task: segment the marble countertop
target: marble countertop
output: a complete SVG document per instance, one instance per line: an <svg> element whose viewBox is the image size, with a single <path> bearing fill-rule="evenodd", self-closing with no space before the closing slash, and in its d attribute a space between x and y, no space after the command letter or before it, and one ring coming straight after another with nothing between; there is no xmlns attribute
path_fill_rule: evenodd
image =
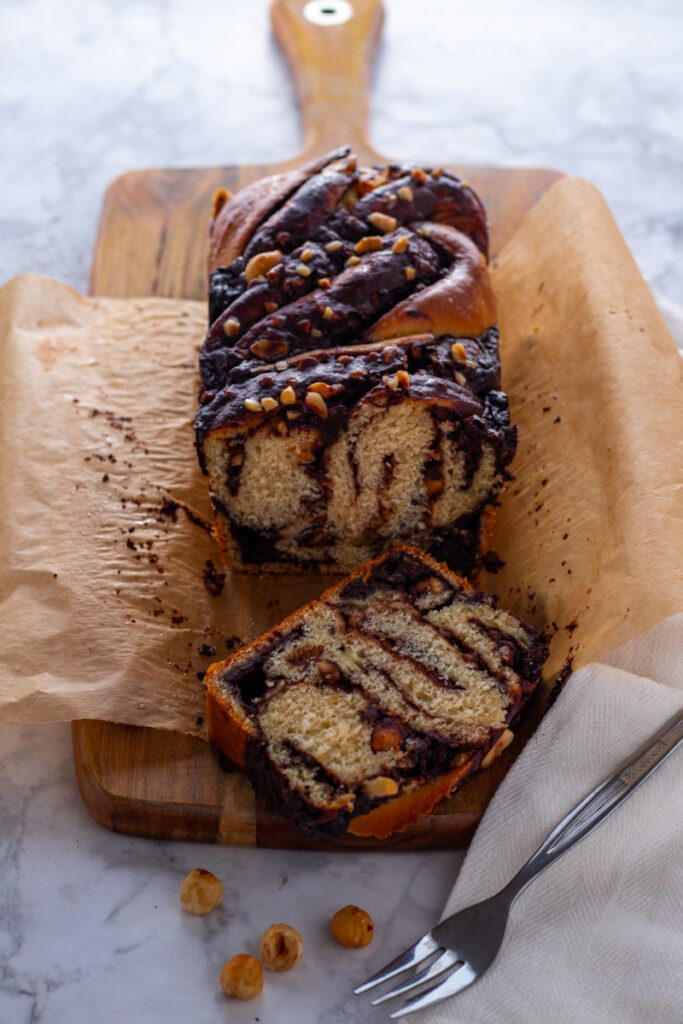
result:
<svg viewBox="0 0 683 1024"><path fill-rule="evenodd" d="M68 724L0 726L0 1023L5 1024L109 1024L124 1019L166 1024L259 1021L265 1024L380 1022L388 1013L351 999L351 988L433 923L448 895L463 857L459 851L384 855L300 853L147 841L106 832L89 819L77 795ZM5 142L0 170L0 283L23 270L40 270L85 291L103 191L113 176L135 167L267 162L296 153L301 141L293 86L268 26L266 0L237 5L175 0L5 0L0 36L3 85L0 95ZM683 165L683 7L675 0L658 3L520 0L516 5L490 0L463 9L448 0L387 0L387 17L374 77L370 134L378 150L415 159L556 168L587 177L602 189L645 276L670 299L683 302L683 201L680 196ZM221 965L236 951L256 952L261 931L282 919L302 931L307 955L293 973L276 977L254 1003L227 1002L217 983ZM183 876L197 865L214 871L226 886L223 906L205 919L189 917L178 905L178 889ZM375 940L363 951L342 950L329 936L329 917L348 901L367 907L376 922Z"/></svg>

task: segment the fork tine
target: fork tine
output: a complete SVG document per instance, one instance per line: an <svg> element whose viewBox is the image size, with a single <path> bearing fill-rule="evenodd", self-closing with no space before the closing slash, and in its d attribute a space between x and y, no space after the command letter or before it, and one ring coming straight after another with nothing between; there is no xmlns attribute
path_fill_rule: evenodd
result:
<svg viewBox="0 0 683 1024"><path fill-rule="evenodd" d="M429 932L418 941L381 969L364 983L354 990L355 994L360 994L386 981L407 969L421 962L442 947L435 941Z"/></svg>
<svg viewBox="0 0 683 1024"><path fill-rule="evenodd" d="M390 999L410 991L421 984L439 975L458 961L458 955L449 950L445 950L440 957L429 966L416 974L397 988L391 990L372 1001L372 1005L378 1005Z"/></svg>
<svg viewBox="0 0 683 1024"><path fill-rule="evenodd" d="M408 1000L402 1007L390 1014L390 1018L395 1019L410 1014L439 1002L448 997L456 994L471 984L477 979L478 975L469 964L464 963L445 979L421 994Z"/></svg>

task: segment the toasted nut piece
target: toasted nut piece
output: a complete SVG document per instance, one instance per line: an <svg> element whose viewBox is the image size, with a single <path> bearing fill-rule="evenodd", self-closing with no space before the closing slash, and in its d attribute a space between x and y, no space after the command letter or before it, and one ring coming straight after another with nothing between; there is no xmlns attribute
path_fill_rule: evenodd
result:
<svg viewBox="0 0 683 1024"><path fill-rule="evenodd" d="M381 237L376 235L369 235L362 238L355 244L354 249L355 253L360 255L372 251L376 251L382 249L383 245Z"/></svg>
<svg viewBox="0 0 683 1024"><path fill-rule="evenodd" d="M341 677L341 672L334 662L325 659L321 659L316 662L316 668L325 683L337 683Z"/></svg>
<svg viewBox="0 0 683 1024"><path fill-rule="evenodd" d="M402 742L402 735L399 729L392 725L385 723L380 723L373 728L371 739L371 748L375 753L399 747Z"/></svg>
<svg viewBox="0 0 683 1024"><path fill-rule="evenodd" d="M427 176L424 170L419 168L416 168L411 171L411 176L413 180L417 183L425 183Z"/></svg>
<svg viewBox="0 0 683 1024"><path fill-rule="evenodd" d="M331 282L329 278L325 277L318 280L318 286L324 290L328 290L331 286Z"/></svg>
<svg viewBox="0 0 683 1024"><path fill-rule="evenodd" d="M439 167L432 169L431 174L432 178L437 179L442 176L444 172L442 167Z"/></svg>
<svg viewBox="0 0 683 1024"><path fill-rule="evenodd" d="M288 970L295 966L301 959L304 950L302 937L298 931L286 923L277 923L270 926L262 935L260 945L260 955L264 966L270 971L279 972Z"/></svg>
<svg viewBox="0 0 683 1024"><path fill-rule="evenodd" d="M332 253L339 250L343 245L342 241L334 240L325 244L325 249L328 253Z"/></svg>
<svg viewBox="0 0 683 1024"><path fill-rule="evenodd" d="M360 263L360 258L355 255L351 255L346 261L345 266L352 266Z"/></svg>
<svg viewBox="0 0 683 1024"><path fill-rule="evenodd" d="M465 376L457 370L454 374L454 378L455 382L462 386L466 385L467 381Z"/></svg>
<svg viewBox="0 0 683 1024"><path fill-rule="evenodd" d="M427 477L425 480L425 488L430 495L440 494L444 489L445 483L443 479L440 479Z"/></svg>
<svg viewBox="0 0 683 1024"><path fill-rule="evenodd" d="M263 276L277 264L282 260L282 254L280 250L271 250L273 251L262 252L255 255L248 261L244 271L247 282L258 276Z"/></svg>
<svg viewBox="0 0 683 1024"><path fill-rule="evenodd" d="M465 348L463 344L458 342L451 345L451 355L455 362L465 364L467 361L467 357Z"/></svg>
<svg viewBox="0 0 683 1024"><path fill-rule="evenodd" d="M263 969L260 961L256 958L247 954L238 954L230 959L224 966L220 975L220 984L225 994L243 1000L251 999L259 995L263 988Z"/></svg>
<svg viewBox="0 0 683 1024"><path fill-rule="evenodd" d="M373 226L383 233L391 232L395 230L398 222L393 216L378 212L374 212L369 215L368 220Z"/></svg>
<svg viewBox="0 0 683 1024"><path fill-rule="evenodd" d="M409 266L405 268L404 273L407 280L412 280L415 278L416 274L415 268Z"/></svg>
<svg viewBox="0 0 683 1024"><path fill-rule="evenodd" d="M368 945L374 935L374 926L370 915L362 909L354 905L347 905L339 910L333 915L331 925L333 934L339 943L347 947L358 948Z"/></svg>
<svg viewBox="0 0 683 1024"><path fill-rule="evenodd" d="M212 207L212 219L215 220L227 201L231 198L232 194L224 188L220 188L214 193Z"/></svg>
<svg viewBox="0 0 683 1024"><path fill-rule="evenodd" d="M279 340L264 338L253 343L250 347L250 351L255 357L265 359L272 358L284 355L288 352L289 346L287 342L283 340Z"/></svg>
<svg viewBox="0 0 683 1024"><path fill-rule="evenodd" d="M226 336L230 338L236 336L239 331L241 326L240 322L237 318L231 317L223 323L223 330Z"/></svg>
<svg viewBox="0 0 683 1024"><path fill-rule="evenodd" d="M316 328L312 328L311 331L311 336L314 338L318 338L322 337L322 331Z"/></svg>
<svg viewBox="0 0 683 1024"><path fill-rule="evenodd" d="M296 268L296 272L299 276L306 277L310 276L312 270L303 263L299 263Z"/></svg>
<svg viewBox="0 0 683 1024"><path fill-rule="evenodd" d="M333 318L334 312L332 308L329 305L324 308L323 317L325 320L329 320Z"/></svg>
<svg viewBox="0 0 683 1024"><path fill-rule="evenodd" d="M316 461L316 456L311 452L302 452L297 455L299 462L306 464L312 463Z"/></svg>
<svg viewBox="0 0 683 1024"><path fill-rule="evenodd" d="M406 201L411 202L414 198L412 189L408 186L401 186L397 191L398 197Z"/></svg>
<svg viewBox="0 0 683 1024"><path fill-rule="evenodd" d="M303 250L299 257L302 262L308 262L313 258L314 254L313 250L307 248L307 249Z"/></svg>
<svg viewBox="0 0 683 1024"><path fill-rule="evenodd" d="M196 868L185 877L180 887L179 897L181 904L186 911L196 915L206 914L220 905L223 897L223 887L221 881L212 873L204 869Z"/></svg>
<svg viewBox="0 0 683 1024"><path fill-rule="evenodd" d="M406 250L408 242L407 236L402 236L397 239L392 247L392 251L397 254L403 253Z"/></svg>
<svg viewBox="0 0 683 1024"><path fill-rule="evenodd" d="M322 398L327 399L335 394L335 389L326 383L321 381L318 381L308 386L308 392L314 392L320 395Z"/></svg>
<svg viewBox="0 0 683 1024"><path fill-rule="evenodd" d="M309 391L306 396L305 401L305 405L317 413L321 418L326 419L328 416L328 409L325 401L321 395L316 392L311 392Z"/></svg>
<svg viewBox="0 0 683 1024"><path fill-rule="evenodd" d="M396 374L396 379L398 384L405 390L409 390L410 386L410 378L409 373L403 370L399 370Z"/></svg>
<svg viewBox="0 0 683 1024"><path fill-rule="evenodd" d="M480 765L481 769L487 769L493 762L510 744L514 738L513 730L505 729L494 743L482 760Z"/></svg>
<svg viewBox="0 0 683 1024"><path fill-rule="evenodd" d="M396 780L387 776L379 776L372 779L367 780L363 783L362 788L365 795L371 799L393 796L398 792L399 786Z"/></svg>
<svg viewBox="0 0 683 1024"><path fill-rule="evenodd" d="M430 237L432 232L430 224L423 224L418 228L418 233L422 236L428 238Z"/></svg>
<svg viewBox="0 0 683 1024"><path fill-rule="evenodd" d="M279 307L277 303L270 301L266 301L264 304L267 313L272 313L276 312Z"/></svg>
<svg viewBox="0 0 683 1024"><path fill-rule="evenodd" d="M417 583L415 589L420 594L426 594L439 595L445 593L448 588L446 583L439 577L432 576L424 578Z"/></svg>
<svg viewBox="0 0 683 1024"><path fill-rule="evenodd" d="M264 397L261 401L262 406L265 411L271 411L279 407L279 402L275 399L271 397Z"/></svg>
<svg viewBox="0 0 683 1024"><path fill-rule="evenodd" d="M244 404L247 410L251 412L258 412L262 411L261 403L259 399L249 398L244 400Z"/></svg>
<svg viewBox="0 0 683 1024"><path fill-rule="evenodd" d="M280 395L280 400L283 405L290 405L295 404L296 400L296 395L294 389L290 386L286 386L282 391Z"/></svg>

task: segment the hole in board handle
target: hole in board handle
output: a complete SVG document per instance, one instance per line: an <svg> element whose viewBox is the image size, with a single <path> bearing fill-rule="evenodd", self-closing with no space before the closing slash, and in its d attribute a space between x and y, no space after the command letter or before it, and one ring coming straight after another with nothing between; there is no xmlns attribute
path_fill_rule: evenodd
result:
<svg viewBox="0 0 683 1024"><path fill-rule="evenodd" d="M303 9L304 17L312 23L326 27L340 25L350 20L354 15L353 5L346 0L310 0Z"/></svg>

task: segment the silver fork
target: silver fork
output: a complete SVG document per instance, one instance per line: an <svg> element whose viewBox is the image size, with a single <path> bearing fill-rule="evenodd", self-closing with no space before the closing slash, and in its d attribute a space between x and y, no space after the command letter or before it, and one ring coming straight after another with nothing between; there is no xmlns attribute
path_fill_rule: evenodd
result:
<svg viewBox="0 0 683 1024"><path fill-rule="evenodd" d="M494 896L458 912L440 923L413 945L356 989L356 994L361 994L412 968L430 962L405 982L374 1000L373 1006L433 982L426 990L409 999L389 1017L396 1018L428 1007L463 990L479 978L493 962L502 943L510 908L523 889L555 860L587 835L659 765L678 745L683 738L683 714L678 714L609 779L598 786L567 814L510 882Z"/></svg>

